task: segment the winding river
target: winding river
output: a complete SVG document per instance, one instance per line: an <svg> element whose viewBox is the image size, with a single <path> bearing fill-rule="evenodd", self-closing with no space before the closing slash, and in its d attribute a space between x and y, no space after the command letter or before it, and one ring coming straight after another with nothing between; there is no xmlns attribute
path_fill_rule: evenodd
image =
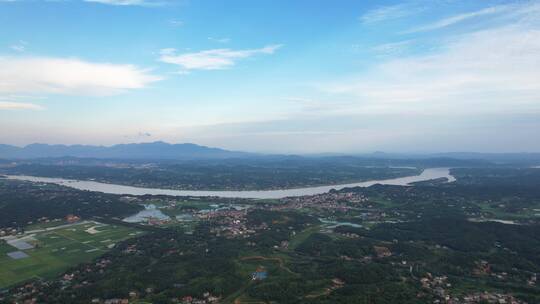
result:
<svg viewBox="0 0 540 304"><path fill-rule="evenodd" d="M84 181L55 178L15 175L8 175L7 178L11 179L35 182L50 183L66 186L81 190L94 191L113 194L138 195L155 195L188 196L202 197L213 196L231 198L280 199L278 198L322 194L334 189L339 190L348 187L367 187L375 184L398 185L408 185L409 183L446 177L451 182L456 180L451 174L450 176L449 168L430 168L425 170L419 175L410 176L383 180L373 180L355 183L342 184L289 189L271 190L243 191L223 191L191 190L178 190L151 188L146 188L104 183L92 181Z"/></svg>

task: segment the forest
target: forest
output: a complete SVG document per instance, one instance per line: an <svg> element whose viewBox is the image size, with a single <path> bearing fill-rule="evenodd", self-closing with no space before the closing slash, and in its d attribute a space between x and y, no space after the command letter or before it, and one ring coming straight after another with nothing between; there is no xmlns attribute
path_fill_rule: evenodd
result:
<svg viewBox="0 0 540 304"><path fill-rule="evenodd" d="M120 196L86 191L77 191L71 188L47 184L37 185L27 182L9 180L0 178L0 228L12 227L15 228L22 228L30 222L35 222L42 218L55 219L62 219L69 215L76 215L87 219L94 216L111 217L123 217L144 209L142 205L132 204L120 200Z"/></svg>

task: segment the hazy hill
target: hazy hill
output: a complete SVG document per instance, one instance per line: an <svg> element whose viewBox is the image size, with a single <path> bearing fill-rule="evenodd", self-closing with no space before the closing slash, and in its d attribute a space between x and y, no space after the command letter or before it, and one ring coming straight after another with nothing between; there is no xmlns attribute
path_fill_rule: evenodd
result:
<svg viewBox="0 0 540 304"><path fill-rule="evenodd" d="M170 144L162 142L153 142L151 143L129 144L121 144L110 146L72 145L61 145L33 144L23 147L19 147L7 145L0 145L0 158L23 159L58 157L96 158L117 159L219 159L241 157L252 155L248 153L231 151L188 143L178 144Z"/></svg>

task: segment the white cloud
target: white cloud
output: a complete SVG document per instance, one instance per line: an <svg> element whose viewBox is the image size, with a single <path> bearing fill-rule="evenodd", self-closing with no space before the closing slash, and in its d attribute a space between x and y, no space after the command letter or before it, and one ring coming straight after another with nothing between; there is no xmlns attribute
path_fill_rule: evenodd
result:
<svg viewBox="0 0 540 304"><path fill-rule="evenodd" d="M262 48L256 49L235 50L229 49L214 49L191 53L177 54L175 49L170 48L162 49L160 52L160 56L159 61L181 66L183 70L214 70L225 69L235 65L238 60L247 58L261 54L272 54L283 45L269 45Z"/></svg>
<svg viewBox="0 0 540 304"><path fill-rule="evenodd" d="M83 0L86 2L90 2L119 6L157 6L162 5L165 3L161 1L143 0Z"/></svg>
<svg viewBox="0 0 540 304"><path fill-rule="evenodd" d="M145 70L133 65L129 65L102 63L95 63L74 59L35 57L0 57L0 94L23 93L35 94L44 93L50 93L80 95L113 95L128 90L144 88L151 83L160 80L160 77L150 74L148 70Z"/></svg>
<svg viewBox="0 0 540 304"><path fill-rule="evenodd" d="M84 2L96 3L108 5L121 6L161 6L167 4L169 0L81 0ZM5 2L20 2L25 0L0 0L0 3ZM46 2L56 2L65 1L67 0L43 0Z"/></svg>
<svg viewBox="0 0 540 304"><path fill-rule="evenodd" d="M409 3L410 4L401 4L386 6L379 7L375 9L370 10L365 13L360 17L360 21L365 24L377 23L380 22L397 19L417 14L423 10L423 8L414 5Z"/></svg>
<svg viewBox="0 0 540 304"><path fill-rule="evenodd" d="M357 101L356 111L366 113L419 113L426 114L443 113L447 114L496 113L521 113L540 112L540 30L533 26L524 24L516 24L463 35L446 42L438 53L390 60L378 65L369 72L357 78L322 86L329 93L346 95Z"/></svg>
<svg viewBox="0 0 540 304"><path fill-rule="evenodd" d="M45 109L42 106L30 103L11 102L1 101L0 102L0 110L41 110Z"/></svg>
<svg viewBox="0 0 540 304"><path fill-rule="evenodd" d="M426 25L422 26L406 31L406 33L410 33L426 31L435 30L447 27L471 19L485 16L498 14L510 11L517 8L515 6L507 5L500 5L482 9L474 12L464 13L446 18L440 20L431 24Z"/></svg>

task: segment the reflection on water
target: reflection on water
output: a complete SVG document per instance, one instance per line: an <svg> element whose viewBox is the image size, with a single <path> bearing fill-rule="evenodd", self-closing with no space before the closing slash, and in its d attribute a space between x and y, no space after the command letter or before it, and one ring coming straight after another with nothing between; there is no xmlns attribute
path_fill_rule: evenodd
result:
<svg viewBox="0 0 540 304"><path fill-rule="evenodd" d="M170 219L170 217L161 212L155 205L151 204L147 205L145 205L145 209L134 215L128 217L123 220L123 221L132 223L136 223L148 221L149 219L166 220Z"/></svg>
<svg viewBox="0 0 540 304"><path fill-rule="evenodd" d="M399 185L408 185L409 183L445 177L451 182L456 180L449 172L449 168L431 168L425 170L419 175L391 179L383 180L375 180L356 183L290 189L276 190L244 191L216 191L176 190L149 188L143 188L128 186L102 183L93 181L84 181L70 180L59 178L52 178L28 176L7 176L11 179L50 183L62 185L82 190L86 190L114 194L143 195L160 195L183 196L192 196L199 197L212 196L234 198L276 199L285 197L311 195L325 193L333 189L339 190L348 187L367 187L376 184Z"/></svg>
<svg viewBox="0 0 540 304"><path fill-rule="evenodd" d="M220 205L216 204L212 204L208 206L211 208L209 209L205 209L199 210L199 213L207 213L224 210L234 210L238 211L242 210L247 209L250 207L246 205L242 205L230 204L232 205L226 204Z"/></svg>
<svg viewBox="0 0 540 304"><path fill-rule="evenodd" d="M325 224L326 227L331 229L335 228L339 226L348 226L357 228L361 228L362 226L362 225L354 223L348 222L332 221L334 220L319 219L321 223Z"/></svg>
<svg viewBox="0 0 540 304"><path fill-rule="evenodd" d="M493 219L485 218L472 218L468 220L472 222L494 222L511 225L520 225L518 222L511 220Z"/></svg>

